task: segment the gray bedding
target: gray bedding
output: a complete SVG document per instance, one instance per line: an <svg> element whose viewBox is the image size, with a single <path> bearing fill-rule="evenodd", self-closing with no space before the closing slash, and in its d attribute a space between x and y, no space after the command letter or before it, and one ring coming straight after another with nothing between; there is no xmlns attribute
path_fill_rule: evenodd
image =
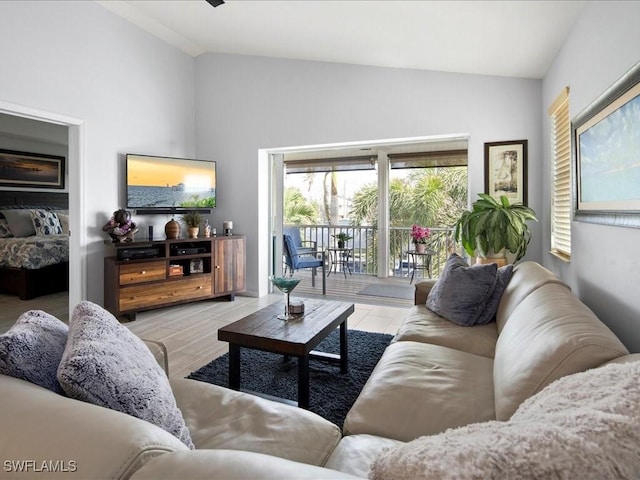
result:
<svg viewBox="0 0 640 480"><path fill-rule="evenodd" d="M0 267L9 267L31 269L38 269L47 266L65 262L68 262L69 254L69 239L68 235L48 235L44 236L34 235L33 236L21 237L0 238Z"/></svg>

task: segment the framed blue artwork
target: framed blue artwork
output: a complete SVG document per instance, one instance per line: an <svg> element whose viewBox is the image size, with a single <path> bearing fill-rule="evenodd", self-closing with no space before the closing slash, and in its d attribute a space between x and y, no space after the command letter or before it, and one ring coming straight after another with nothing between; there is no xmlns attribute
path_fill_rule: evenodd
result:
<svg viewBox="0 0 640 480"><path fill-rule="evenodd" d="M640 62L626 74L592 104L573 119L571 127L572 133L572 147L575 183L574 194L575 203L574 215L576 220L633 227L640 227Z"/></svg>

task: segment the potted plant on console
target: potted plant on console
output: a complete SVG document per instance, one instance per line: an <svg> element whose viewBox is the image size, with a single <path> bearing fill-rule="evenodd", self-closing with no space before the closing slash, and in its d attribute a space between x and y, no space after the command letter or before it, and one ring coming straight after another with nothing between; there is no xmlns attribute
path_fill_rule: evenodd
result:
<svg viewBox="0 0 640 480"><path fill-rule="evenodd" d="M197 238L199 231L199 227L202 222L203 218L202 214L196 211L190 211L183 214L181 218L187 227L188 234L189 238Z"/></svg>
<svg viewBox="0 0 640 480"><path fill-rule="evenodd" d="M528 221L537 221L534 210L520 203L511 204L506 196L501 196L499 201L487 194L479 193L480 199L473 203L471 211L465 211L455 224L455 240L461 242L464 249L471 256L477 255L476 263L487 263L494 262L501 266L506 265L508 261L506 255L507 251L515 256L515 262L521 259L525 254L531 238L531 233L528 227Z"/></svg>

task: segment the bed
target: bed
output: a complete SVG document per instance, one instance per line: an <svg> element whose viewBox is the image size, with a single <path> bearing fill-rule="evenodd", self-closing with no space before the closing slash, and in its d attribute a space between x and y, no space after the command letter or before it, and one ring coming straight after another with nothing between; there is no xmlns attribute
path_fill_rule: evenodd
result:
<svg viewBox="0 0 640 480"><path fill-rule="evenodd" d="M69 248L68 225L68 193L30 192L14 192L0 191L0 293L18 295L21 300L26 300L40 296L68 290Z"/></svg>

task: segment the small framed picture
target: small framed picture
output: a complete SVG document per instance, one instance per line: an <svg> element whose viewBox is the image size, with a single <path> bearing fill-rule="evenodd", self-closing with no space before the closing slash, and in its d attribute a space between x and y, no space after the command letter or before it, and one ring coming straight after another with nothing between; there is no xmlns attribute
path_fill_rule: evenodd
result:
<svg viewBox="0 0 640 480"><path fill-rule="evenodd" d="M203 259L192 259L190 262L190 273L203 273L204 271L204 264Z"/></svg>
<svg viewBox="0 0 640 480"><path fill-rule="evenodd" d="M506 196L511 203L521 203L527 206L527 154L528 140L523 140L485 143L485 192L497 199L501 196Z"/></svg>

